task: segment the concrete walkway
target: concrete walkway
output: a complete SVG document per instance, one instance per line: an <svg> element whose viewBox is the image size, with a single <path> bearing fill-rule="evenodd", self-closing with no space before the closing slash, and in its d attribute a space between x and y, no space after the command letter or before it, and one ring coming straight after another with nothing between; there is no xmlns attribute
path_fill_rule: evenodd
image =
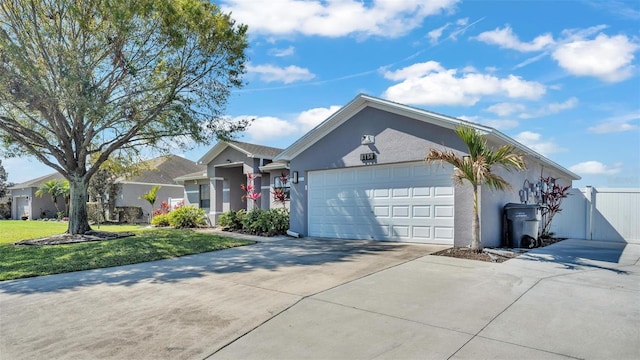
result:
<svg viewBox="0 0 640 360"><path fill-rule="evenodd" d="M482 359L538 359L543 358L640 359L640 245L568 240L499 264L432 256L427 255L443 247L368 242L288 239L218 252L144 264L0 283L0 359L40 358L231 359L368 359L377 358Z"/></svg>

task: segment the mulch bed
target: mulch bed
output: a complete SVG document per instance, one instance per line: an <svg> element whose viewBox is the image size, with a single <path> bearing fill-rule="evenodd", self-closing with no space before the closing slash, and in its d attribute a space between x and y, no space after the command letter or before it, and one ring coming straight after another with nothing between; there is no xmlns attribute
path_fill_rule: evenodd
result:
<svg viewBox="0 0 640 360"><path fill-rule="evenodd" d="M16 245L34 245L38 246L43 245L54 245L69 244L98 241L112 240L134 236L136 235L131 232L123 232L117 233L91 230L83 234L78 234L74 235L68 234L64 234L54 235L43 238L24 240L14 243Z"/></svg>
<svg viewBox="0 0 640 360"><path fill-rule="evenodd" d="M437 252L431 255L443 256L481 261L501 263L510 259L518 256L526 252L531 249L497 249L485 248L482 253L477 253L466 247L454 247ZM543 238L539 240L541 245L537 248L547 246L566 239L564 238Z"/></svg>

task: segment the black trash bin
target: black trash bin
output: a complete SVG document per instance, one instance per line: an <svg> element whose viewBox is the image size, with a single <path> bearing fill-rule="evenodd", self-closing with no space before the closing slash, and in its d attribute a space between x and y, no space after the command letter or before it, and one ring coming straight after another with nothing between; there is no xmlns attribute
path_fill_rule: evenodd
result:
<svg viewBox="0 0 640 360"><path fill-rule="evenodd" d="M529 204L509 203L504 206L503 218L505 226L504 227L505 231L503 245L507 247L516 248L529 247L533 247L537 244L531 244L527 236L537 240L538 236L539 221L537 215L540 206L536 204Z"/></svg>

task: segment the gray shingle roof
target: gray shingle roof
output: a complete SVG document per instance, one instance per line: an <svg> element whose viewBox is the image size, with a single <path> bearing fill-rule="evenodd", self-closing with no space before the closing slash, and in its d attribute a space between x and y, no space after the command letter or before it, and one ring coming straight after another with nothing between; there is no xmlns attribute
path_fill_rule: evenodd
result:
<svg viewBox="0 0 640 360"><path fill-rule="evenodd" d="M236 141L228 141L228 143L236 146L251 154L255 154L264 155L272 158L278 155L284 149L277 148L248 143Z"/></svg>
<svg viewBox="0 0 640 360"><path fill-rule="evenodd" d="M206 172L206 165L198 165L192 161L176 155L165 155L144 162L145 168L137 175L132 176L121 180L125 181L146 183L159 184L176 184L174 179L181 176L198 172Z"/></svg>
<svg viewBox="0 0 640 360"><path fill-rule="evenodd" d="M60 173L57 172L39 177L22 183L16 184L8 189L22 189L27 188L38 187L42 184L48 181L56 179L64 180L64 177Z"/></svg>

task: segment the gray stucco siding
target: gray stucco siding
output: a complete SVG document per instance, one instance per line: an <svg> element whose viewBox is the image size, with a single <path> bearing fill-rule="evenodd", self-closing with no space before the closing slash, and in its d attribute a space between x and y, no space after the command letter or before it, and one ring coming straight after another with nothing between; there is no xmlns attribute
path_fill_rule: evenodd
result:
<svg viewBox="0 0 640 360"><path fill-rule="evenodd" d="M307 220L307 201L306 178L309 171L409 162L422 161L430 148L449 149L462 154L466 151L466 146L452 130L370 107L366 107L291 160L291 172L298 171L299 177L305 179L291 186L291 230L304 235L308 235ZM360 154L372 152L376 154L376 161L365 165L360 159ZM361 135L375 135L375 143L371 145L361 145ZM468 202L467 197L456 196L455 208ZM457 231L460 226L456 225L454 237L458 237Z"/></svg>
<svg viewBox="0 0 640 360"><path fill-rule="evenodd" d="M540 176L546 177L550 176L556 179L559 185L571 185L571 180L563 177L556 171L547 166L543 166L536 158L526 155L525 160L528 170L520 172L516 171L509 172L501 168L496 168L495 173L503 177L511 186L511 188L501 191L490 190L483 186L480 191L481 231L481 238L483 246L494 247L502 246L502 219L504 206L508 203L520 203L520 197L519 192L523 187L525 180L532 184L538 183ZM529 200L529 203L535 203L532 195Z"/></svg>
<svg viewBox="0 0 640 360"><path fill-rule="evenodd" d="M148 216L151 211L151 206L148 201L139 198L143 195L151 190L155 184L143 184L123 183L119 193L115 202L115 207L124 206L132 206L141 207L143 212L143 220L146 221ZM184 186L167 184L158 184L160 187L156 195L156 201L153 207L154 210L160 208L161 202L166 201L170 198L180 198L184 197Z"/></svg>

